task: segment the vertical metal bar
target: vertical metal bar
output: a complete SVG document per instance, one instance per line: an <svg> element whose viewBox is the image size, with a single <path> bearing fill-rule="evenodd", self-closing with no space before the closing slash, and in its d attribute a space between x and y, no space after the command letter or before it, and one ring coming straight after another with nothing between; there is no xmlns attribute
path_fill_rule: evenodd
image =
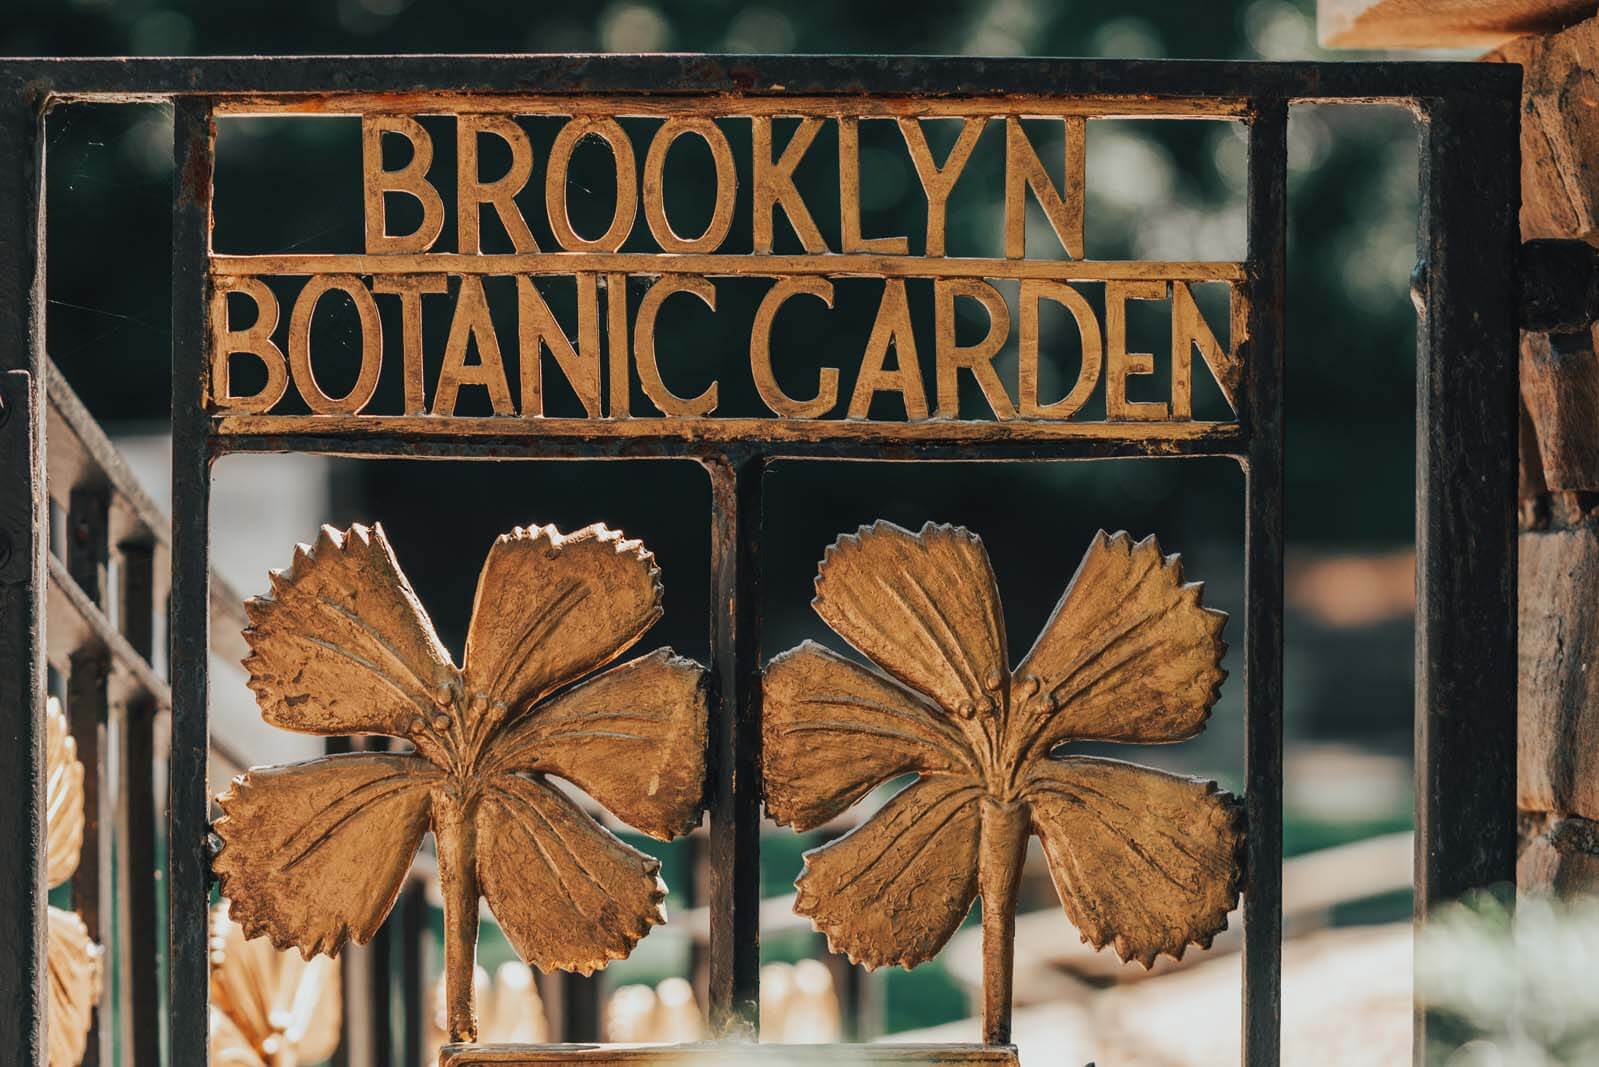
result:
<svg viewBox="0 0 1599 1067"><path fill-rule="evenodd" d="M1422 921L1434 907L1469 891L1515 881L1517 700L1516 528L1518 330L1515 265L1519 239L1519 94L1431 100L1422 137L1423 203L1417 374L1417 508L1416 733L1417 784L1416 917ZM1419 1008L1414 1032L1417 1063L1427 1058L1428 1020Z"/></svg>
<svg viewBox="0 0 1599 1067"><path fill-rule="evenodd" d="M172 712L168 810L168 917L169 1045L172 1064L181 1067L206 1064L209 1008L207 935L210 880L208 859L209 809L208 765L209 535L210 455L204 388L207 352L206 308L214 133L210 100L180 96L174 103L174 180L172 298L172 456L171 633Z"/></svg>
<svg viewBox="0 0 1599 1067"><path fill-rule="evenodd" d="M601 1038L600 975L586 976L562 971L558 976L559 1040L567 1042L594 1042Z"/></svg>
<svg viewBox="0 0 1599 1067"><path fill-rule="evenodd" d="M1248 284L1249 306L1244 416L1249 432L1249 454L1245 477L1246 552L1245 623L1247 882L1243 908L1243 1062L1246 1067L1276 1067L1280 1058L1281 1001L1282 751L1282 631L1284 595L1283 402L1286 235L1286 101L1261 100L1250 125L1248 148Z"/></svg>
<svg viewBox="0 0 1599 1067"><path fill-rule="evenodd" d="M425 965L425 944L431 933L428 922L428 910L425 881L414 877L408 884L400 899L401 960L403 1028L401 1063L407 1067L424 1063L427 1034L426 1026L429 1013L426 1007L427 987Z"/></svg>
<svg viewBox="0 0 1599 1067"><path fill-rule="evenodd" d="M124 1053L122 1063L140 1066L158 1063L160 1031L158 933L155 922L157 878L155 842L154 735L157 707L149 696L127 706L119 720L121 728L118 746L120 803L117 814L118 866L118 951L122 981L120 1042ZM154 546L148 542L121 543L121 632L136 652L150 662L154 651Z"/></svg>
<svg viewBox="0 0 1599 1067"><path fill-rule="evenodd" d="M70 657L67 712L79 759L85 770L83 785L85 825L79 865L72 878L72 902L93 941L109 945L113 929L112 832L115 808L109 790L109 656L104 648L88 647L75 650ZM105 579L108 560L109 493L102 488L76 487L70 491L65 549L66 569L82 591L103 610L106 598ZM114 1062L114 1045L109 1013L95 1012L91 1016L83 1066L98 1067Z"/></svg>
<svg viewBox="0 0 1599 1067"><path fill-rule="evenodd" d="M78 757L84 768L83 791L85 821L79 864L71 880L73 908L83 921L90 937L101 945L109 944L112 931L111 909L113 905L111 851L114 810L109 792L107 749L109 709L108 691L109 659L104 648L88 647L71 655L66 703L71 733L76 743ZM103 1067L113 1062L114 1048L109 1014L95 1011L91 1016L87 1047L81 1065Z"/></svg>
<svg viewBox="0 0 1599 1067"><path fill-rule="evenodd" d="M365 951L367 965L365 986L360 993L366 998L372 1051L370 1067L395 1067L392 998L392 981L394 965L394 942L399 930L391 915L391 921L384 924L370 942Z"/></svg>
<svg viewBox="0 0 1599 1067"><path fill-rule="evenodd" d="M762 516L761 486L766 460L753 452L733 452L704 461L712 488L712 581L711 648L715 693L709 766L709 1023L714 1036L756 1040L759 1024L760 853L759 546Z"/></svg>
<svg viewBox="0 0 1599 1067"><path fill-rule="evenodd" d="M43 1065L45 1044L45 863L43 830L46 799L44 724L47 677L44 648L46 525L48 520L44 460L44 248L42 238L44 160L41 101L30 92L13 91L0 98L0 640L0 782L5 783L7 802L0 806L0 855L7 856L8 872L0 881L0 1016L0 1046L17 1064Z"/></svg>

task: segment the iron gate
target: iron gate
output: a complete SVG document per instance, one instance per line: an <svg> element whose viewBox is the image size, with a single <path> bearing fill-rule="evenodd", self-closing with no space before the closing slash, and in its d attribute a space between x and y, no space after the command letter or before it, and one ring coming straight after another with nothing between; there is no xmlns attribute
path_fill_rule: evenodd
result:
<svg viewBox="0 0 1599 1067"><path fill-rule="evenodd" d="M207 907L211 895L206 652L210 641L209 498L212 461L230 453L299 451L348 456L486 459L683 458L700 461L712 482L713 532L709 810L711 871L710 1018L718 1035L749 1035L757 1012L761 715L758 591L762 473L773 460L829 458L917 462L1221 456L1238 460L1246 474L1246 792L1244 1010L1246 1064L1277 1064L1280 1020L1285 212L1287 109L1292 102L1388 102L1411 108L1423 126L1417 418L1417 913L1470 889L1513 880L1515 700L1514 546L1518 68L1475 64L1281 64L888 58L416 56L255 59L13 60L0 63L5 92L0 127L0 367L6 371L0 541L6 745L0 748L0 778L17 786L0 815L0 841L21 873L0 881L0 954L18 962L0 977L0 1044L40 1063L44 1008L42 851L46 570L43 115L54 103L170 101L175 111L172 344L173 475L168 1019L173 1063L205 1063L207 1043ZM581 108L622 115L923 116L1230 117L1248 125L1247 255L1243 263L1154 265L1062 260L1061 279L1226 280L1238 296L1236 420L1223 422L871 421L718 420L702 414L622 419L516 419L407 414L225 412L214 389L212 294L219 281L263 273L357 275L428 267L383 265L377 257L214 257L210 246L214 116L241 114L574 114ZM655 256L598 251L585 269L621 275L681 272L977 278L1000 265L928 258L897 266L876 253L764 260L704 255L685 268ZM484 267L459 256L430 268L444 274L567 270L532 253Z"/></svg>

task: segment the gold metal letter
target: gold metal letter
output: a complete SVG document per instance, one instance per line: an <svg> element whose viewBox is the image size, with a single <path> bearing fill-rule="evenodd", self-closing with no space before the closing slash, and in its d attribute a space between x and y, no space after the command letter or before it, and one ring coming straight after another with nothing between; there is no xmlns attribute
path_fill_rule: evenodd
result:
<svg viewBox="0 0 1599 1067"><path fill-rule="evenodd" d="M517 275L522 415L543 416L542 369L542 352L547 347L581 402L588 418L600 417L600 349L596 276L591 273L577 274L579 343L575 347L553 315L530 277Z"/></svg>
<svg viewBox="0 0 1599 1067"><path fill-rule="evenodd" d="M1102 335L1096 315L1082 294L1068 284L1045 280L1027 279L1020 283L1020 301L1018 393L1020 413L1023 418L1067 419L1076 413L1088 399L1099 379L1103 356ZM1039 301L1048 298L1064 306L1073 314L1080 336L1081 363L1076 383L1065 398L1048 404L1038 402L1039 344Z"/></svg>
<svg viewBox="0 0 1599 1067"><path fill-rule="evenodd" d="M859 119L852 116L842 116L838 119L841 232L841 248L844 253L865 253L899 255L909 254L909 239L904 236L865 238L861 237L860 204Z"/></svg>
<svg viewBox="0 0 1599 1067"><path fill-rule="evenodd" d="M607 315L606 338L609 382L608 418L630 418L631 390L627 296L627 274L609 272L605 277Z"/></svg>
<svg viewBox="0 0 1599 1067"><path fill-rule="evenodd" d="M460 277L460 286L434 401L433 415L453 416L460 386L464 384L481 385L487 387L494 415L513 415L515 410L508 386L499 344L492 322L481 280L472 274ZM466 363L468 345L474 338L480 362L472 366Z"/></svg>
<svg viewBox="0 0 1599 1067"><path fill-rule="evenodd" d="M533 167L533 154L526 132L509 115L463 114L457 118L457 195L458 253L470 255L480 253L480 209L485 204L494 207L518 254L537 252L538 247L514 198L525 187ZM481 133L494 134L507 144L511 152L511 163L504 176L486 183L480 179L478 160L478 140Z"/></svg>
<svg viewBox="0 0 1599 1067"><path fill-rule="evenodd" d="M713 253L726 237L731 226L737 185L736 171L732 152L724 134L711 119L675 117L667 120L656 132L646 156L644 175L644 202L646 219L651 233L664 251L678 253ZM664 199L664 167L669 150L678 137L691 133L700 137L710 150L715 168L715 203L712 216L702 234L696 238L684 238L676 233L666 215Z"/></svg>
<svg viewBox="0 0 1599 1067"><path fill-rule="evenodd" d="M986 118L965 118L958 140L941 167L934 161L919 119L902 117L898 123L928 202L925 254L930 257L946 255L946 219L948 199L988 122Z"/></svg>
<svg viewBox="0 0 1599 1067"><path fill-rule="evenodd" d="M655 322L660 306L668 296L676 292L692 293L714 312L716 295L714 285L703 276L693 275L664 276L651 286L642 299L637 316L634 343L635 359L642 387L647 397L668 417L694 417L708 415L716 409L718 386L714 380L699 396L689 399L677 396L665 384L656 361L654 340Z"/></svg>
<svg viewBox="0 0 1599 1067"><path fill-rule="evenodd" d="M431 140L425 129L414 119L402 116L369 115L362 117L363 174L366 252L378 254L424 253L433 245L442 230L444 215L442 198L425 177L433 156ZM416 231L408 235L392 235L387 232L384 195L388 192L404 193L420 201L424 217ZM382 162L382 138L385 133L399 134L411 143L412 159L397 171L384 170Z"/></svg>
<svg viewBox="0 0 1599 1067"><path fill-rule="evenodd" d="M443 275L372 275L373 293L400 296L402 352L403 357L404 415L423 415L427 411L422 344L422 295L447 293L447 278Z"/></svg>
<svg viewBox="0 0 1599 1067"><path fill-rule="evenodd" d="M1106 414L1108 420L1159 421L1169 418L1169 408L1166 402L1134 402L1127 399L1127 378L1131 375L1148 375L1154 373L1153 355L1148 353L1129 353L1126 348L1126 303L1128 299L1157 300L1166 299L1166 283L1161 281L1107 281L1105 288L1106 320Z"/></svg>
<svg viewBox="0 0 1599 1067"><path fill-rule="evenodd" d="M381 323L375 300L358 277L351 275L317 275L308 281L296 299L289 326L289 360L296 386L311 411L317 414L356 414L369 402L378 384L382 362L382 334ZM310 328L315 309L321 297L331 289L345 293L353 303L360 321L361 347L361 363L356 383L343 398L332 398L325 394L317 383L311 363L310 348Z"/></svg>
<svg viewBox="0 0 1599 1067"><path fill-rule="evenodd" d="M758 393L769 408L782 417L804 419L819 418L832 409L837 403L839 371L832 367L820 368L817 396L808 401L798 401L785 394L778 384L771 364L770 343L772 325L779 307L790 297L802 293L818 297L830 309L833 305L833 286L827 279L813 276L781 277L764 297L756 312L751 337L750 352L752 372Z"/></svg>
<svg viewBox="0 0 1599 1067"><path fill-rule="evenodd" d="M901 394L909 421L928 418L928 408L913 335L904 280L896 277L885 280L884 295L867 344L848 410L848 418L866 419L874 396L878 391L893 391ZM893 371L884 369L884 361L891 343L896 350L897 366Z"/></svg>
<svg viewBox="0 0 1599 1067"><path fill-rule="evenodd" d="M754 116L752 120L753 162L754 169L753 248L756 253L770 253L773 248L773 220L776 207L782 207L806 251L812 253L828 252L828 248L794 183L794 172L822 126L821 118L804 117L777 161L772 161L772 119L766 116Z"/></svg>
<svg viewBox="0 0 1599 1067"><path fill-rule="evenodd" d="M1017 117L1009 115L1006 119L1005 256L1010 259L1025 258L1026 190L1031 189L1058 237L1069 258L1084 259L1083 210L1085 181L1084 158L1086 120L1080 117L1064 118L1064 191L1058 193Z"/></svg>
<svg viewBox="0 0 1599 1067"><path fill-rule="evenodd" d="M996 417L1001 420L1015 418L1015 409L992 363L1010 335L1011 316L1003 296L989 283L973 279L939 279L934 282L937 413L940 418L960 418L958 371L963 368L971 371ZM974 346L960 346L956 342L955 301L960 296L972 298L982 304L989 318L988 330L983 340Z"/></svg>
<svg viewBox="0 0 1599 1067"><path fill-rule="evenodd" d="M271 289L261 280L251 277L219 277L214 280L211 302L212 347L209 392L212 409L223 414L252 414L269 412L283 396L288 386L288 369L283 353L271 339L279 318L279 304ZM266 368L267 380L261 391L250 398L231 394L230 357L239 351L256 356ZM258 308L255 321L244 330L234 330L229 327L227 297L231 291L248 295Z"/></svg>
<svg viewBox="0 0 1599 1067"><path fill-rule="evenodd" d="M1237 392L1241 383L1242 363L1238 355L1236 335L1232 340L1232 351L1224 351L1200 311L1186 282L1172 281L1171 358L1172 390L1171 413L1174 419L1192 419L1191 355L1196 347L1235 414L1238 410ZM1237 321L1238 290L1230 285L1229 296L1235 312L1233 319Z"/></svg>
<svg viewBox="0 0 1599 1067"><path fill-rule="evenodd" d="M551 146L546 172L546 206L550 225L561 248L570 251L617 251L629 236L636 216L638 198L636 164L631 145L624 130L614 119L578 116L564 126ZM572 227L568 216L566 193L568 169L573 151L579 142L589 136L598 137L610 147L615 165L615 199L611 224L601 237L591 240L580 237Z"/></svg>

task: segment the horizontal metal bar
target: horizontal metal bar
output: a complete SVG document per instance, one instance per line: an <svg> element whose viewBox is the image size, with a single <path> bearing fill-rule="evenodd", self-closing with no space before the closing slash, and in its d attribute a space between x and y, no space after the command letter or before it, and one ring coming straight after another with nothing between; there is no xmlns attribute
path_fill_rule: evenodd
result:
<svg viewBox="0 0 1599 1067"><path fill-rule="evenodd" d="M625 117L709 116L719 118L817 116L838 116L841 99L836 95L732 95L725 92L666 95L655 93L556 94L431 92L410 95L403 103L414 114L490 113L529 116L565 116L577 113ZM1196 97L1077 94L1070 96L1006 93L959 97L889 95L855 96L849 101L849 114L863 118L919 117L948 118L1015 116L1025 118L1133 118L1142 117L1224 119L1244 118L1251 110L1245 97ZM398 101L393 93L348 93L334 99L300 94L245 95L228 98L218 113L232 117L293 114L343 116L394 113Z"/></svg>
<svg viewBox="0 0 1599 1067"><path fill-rule="evenodd" d="M48 448L46 456L50 494L65 508L73 489L106 488L113 492L110 543L147 538L164 547L168 540L166 516L149 496L107 435L82 403L52 360L45 361Z"/></svg>
<svg viewBox="0 0 1599 1067"><path fill-rule="evenodd" d="M66 507L72 490L87 487L106 487L112 492L110 543L148 540L165 553L170 546L169 520L140 483L115 446L78 397L54 363L46 359L47 462L49 490L58 503ZM211 584L211 610L214 622L212 648L220 657L237 661L250 653L240 634L248 624L243 609L243 597L214 573ZM166 570L158 561L153 574L164 575ZM156 599L164 602L165 590L159 590Z"/></svg>
<svg viewBox="0 0 1599 1067"><path fill-rule="evenodd" d="M1269 63L1202 61L960 57L635 55L366 55L180 58L34 58L0 61L0 80L19 93L64 100L140 101L184 96L398 94L391 104L400 111L416 103L403 95L441 92L531 94L644 94L721 93L737 95L912 95L932 98L1093 95L1140 99L1265 96L1293 100L1399 101L1438 97L1501 97L1521 74L1514 66L1460 62L1385 62Z"/></svg>
<svg viewBox="0 0 1599 1067"><path fill-rule="evenodd" d="M210 259L214 276L303 276L334 274L556 275L611 272L640 275L687 273L715 276L779 277L784 276L1037 279L1084 282L1143 279L1195 281L1242 281L1247 273L1243 263L1009 259L845 254L782 255L550 252L527 254L478 254L434 253L413 255L321 254L218 255Z"/></svg>
<svg viewBox="0 0 1599 1067"><path fill-rule="evenodd" d="M50 601L46 632L50 660L59 667L66 665L72 654L91 644L97 644L106 650L116 670L125 674L143 694L151 699L160 710L170 708L170 692L167 685L117 629L72 577L63 563L52 554L47 561ZM78 626L69 626L75 620Z"/></svg>
<svg viewBox="0 0 1599 1067"><path fill-rule="evenodd" d="M1240 424L1204 422L1136 423L1014 421L1002 422L882 422L827 420L645 418L605 420L416 416L278 416L240 415L214 418L212 444L215 452L309 452L353 456L397 455L447 459L696 457L719 454L730 448L756 449L771 457L865 459L912 458L1004 459L1184 455L1243 455L1248 441Z"/></svg>
<svg viewBox="0 0 1599 1067"><path fill-rule="evenodd" d="M589 1067L652 1067L656 1065L679 1065L683 1067L743 1067L747 1064L795 1065L812 1064L889 1064L904 1067L956 1067L962 1065L993 1067L1016 1067L1018 1062L1015 1047L950 1044L799 1045L732 1043L628 1047L581 1045L473 1046L446 1046L441 1052L441 1067L531 1067L548 1064L583 1064Z"/></svg>

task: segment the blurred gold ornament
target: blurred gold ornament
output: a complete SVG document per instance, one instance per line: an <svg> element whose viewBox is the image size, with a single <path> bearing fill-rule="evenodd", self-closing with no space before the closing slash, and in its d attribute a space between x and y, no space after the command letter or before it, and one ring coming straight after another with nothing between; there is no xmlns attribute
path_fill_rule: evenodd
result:
<svg viewBox="0 0 1599 1067"><path fill-rule="evenodd" d="M548 1021L534 974L526 964L513 960L502 963L492 978L481 965L474 968L474 983L477 1002L481 1007L479 1015L479 1041L485 1044L541 1044L548 1041ZM439 1051L448 1041L448 1000L444 975L441 974L435 990L435 1007L431 1022L433 1050L429 1062L437 1061Z"/></svg>
<svg viewBox="0 0 1599 1067"><path fill-rule="evenodd" d="M243 929L229 917L229 903L224 899L213 909L210 945L211 985L210 1062L218 1067L293 1067L321 1062L333 1054L339 1045L342 1013L342 993L339 962L323 956L307 961L297 954L275 949L267 938L246 939Z"/></svg>
<svg viewBox="0 0 1599 1067"><path fill-rule="evenodd" d="M633 984L620 987L611 996L606 1007L606 1036L608 1041L621 1043L673 1045L703 1041L707 1035L705 1017L696 1000L692 985L682 977L669 977L653 987L645 984Z"/></svg>
<svg viewBox="0 0 1599 1067"><path fill-rule="evenodd" d="M825 964L813 959L805 959L793 964L779 962L767 964L761 968L760 989L760 1034L762 1042L790 1044L822 1044L837 1042L841 1036L841 1015L832 975Z"/></svg>
<svg viewBox="0 0 1599 1067"><path fill-rule="evenodd" d="M918 534L883 521L837 540L820 566L813 605L824 621L882 670L862 666L810 641L772 660L764 674L764 775L768 812L803 832L834 818L882 783L911 772L919 777L851 833L807 854L794 905L827 935L830 947L869 967L898 962L908 968L934 957L981 895L984 932L984 1034L990 1044L1008 1041L1016 892L1029 835L1039 835L1061 901L1085 940L1148 966L1160 952L1180 956L1189 943L1207 944L1225 924L1241 888L1242 805L1210 783L1107 759L1053 754L1068 741L1169 743L1198 735L1220 691L1223 613L1202 607L1200 583L1184 584L1178 557L1164 557L1153 537L1134 544L1126 534L1097 534L1034 647L1012 672L995 576L981 540L964 528L927 524Z"/></svg>
<svg viewBox="0 0 1599 1067"><path fill-rule="evenodd" d="M256 769L235 780L220 802L225 814L215 827L224 844L214 863L234 916L250 937L266 934L278 947L336 954L348 940L368 942L396 900L424 832L435 834L445 921L445 967L450 1037L463 1043L476 1040L473 979L480 896L522 958L538 967L590 973L627 954L651 926L666 920L659 861L626 845L577 807L545 775L565 777L641 832L666 840L697 824L705 775L706 705L704 669L663 649L585 679L631 646L662 615L659 572L643 544L597 524L565 536L553 527L517 528L494 542L480 575L461 668L454 664L396 561L382 528L356 525L343 532L324 526L315 547L299 546L289 571L271 573L272 594L247 602L250 683L267 722L313 734L384 734L408 741L415 752L340 754L295 765Z"/></svg>
<svg viewBox="0 0 1599 1067"><path fill-rule="evenodd" d="M84 1057L93 1011L101 993L101 947L90 939L86 926L76 913L48 906L47 910L48 1030L48 1067L76 1067ZM52 696L47 703L47 754L46 881L52 890L68 881L78 868L85 827L83 779L85 772L59 702Z"/></svg>

